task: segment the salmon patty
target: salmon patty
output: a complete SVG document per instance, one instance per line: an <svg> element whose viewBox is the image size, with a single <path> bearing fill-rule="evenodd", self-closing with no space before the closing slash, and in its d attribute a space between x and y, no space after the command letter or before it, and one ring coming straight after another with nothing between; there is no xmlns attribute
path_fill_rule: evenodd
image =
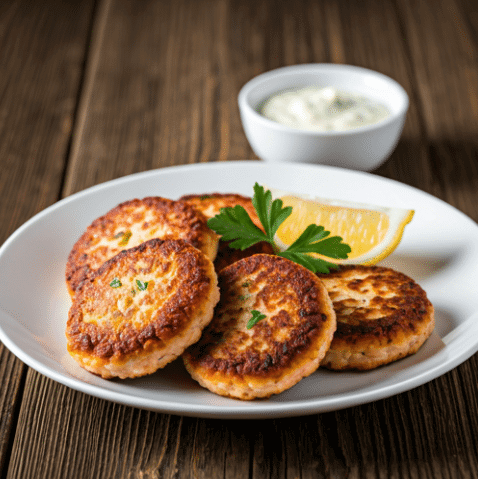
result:
<svg viewBox="0 0 478 479"><path fill-rule="evenodd" d="M184 363L191 376L204 387L219 395L246 400L268 397L288 389L316 370L330 345L336 326L335 314L327 291L318 277L302 266L278 256L259 254L238 261L222 270L218 275L221 297L211 322L205 329L199 342L187 349L183 356ZM252 317L261 319L254 325L249 324Z"/></svg>
<svg viewBox="0 0 478 479"><path fill-rule="evenodd" d="M71 296L79 289L85 280L106 261L125 249L134 247L152 238L160 238L183 239L202 251L213 261L217 253L218 243L217 235L207 227L207 218L190 205L158 197L149 197L142 199L134 199L120 204L93 222L75 244L69 255L66 270L66 281Z"/></svg>
<svg viewBox="0 0 478 479"><path fill-rule="evenodd" d="M193 206L204 214L208 219L213 217L220 213L221 208L233 207L240 204L247 212L255 225L261 229L263 229L252 202L252 198L234 193L206 193L204 194L194 194L182 196L179 201L184 201Z"/></svg>
<svg viewBox="0 0 478 479"><path fill-rule="evenodd" d="M317 274L325 286L333 303L337 319L337 330L329 350L320 365L335 370L357 369L362 370L372 369L415 353L434 330L434 309L424 290L409 277L392 269L375 266L344 266L328 274Z"/></svg>
<svg viewBox="0 0 478 479"><path fill-rule="evenodd" d="M212 261L200 251L184 240L166 240L152 239L138 246L121 252L106 262L88 278L74 296L68 319L66 332L68 352L83 368L104 378L118 377L131 378L153 373L182 354L184 349L198 340L203 329L212 320L214 307L219 299L216 275Z"/></svg>
<svg viewBox="0 0 478 479"><path fill-rule="evenodd" d="M244 207L255 225L262 230L263 229L252 202L251 198L237 194L231 193L211 193L199 195L187 195L180 198L181 201L186 201L204 214L208 219L213 217L220 213L221 208L233 207L237 205ZM274 254L272 246L266 242L261 242L243 250L230 248L229 243L221 240L219 246L215 262L216 270L219 271L225 267L241 259L257 254Z"/></svg>

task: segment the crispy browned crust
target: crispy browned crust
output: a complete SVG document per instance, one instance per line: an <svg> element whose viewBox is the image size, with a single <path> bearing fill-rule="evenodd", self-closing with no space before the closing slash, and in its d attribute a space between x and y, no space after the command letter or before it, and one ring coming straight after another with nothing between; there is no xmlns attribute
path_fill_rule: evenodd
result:
<svg viewBox="0 0 478 479"><path fill-rule="evenodd" d="M242 195L231 193L209 193L200 195L186 195L181 197L179 201L185 201L192 205L204 214L207 218L211 218L220 213L221 208L232 207L238 205L243 206L256 226L263 230L262 226L254 208L251 198ZM220 241L217 255L215 261L215 267L218 272L225 267L239 260L255 254L274 254L272 246L266 242L260 242L243 251L229 247L229 242Z"/></svg>
<svg viewBox="0 0 478 479"><path fill-rule="evenodd" d="M180 198L180 201L185 201L195 207L204 214L207 218L211 218L220 213L220 208L233 207L237 205L243 206L256 226L263 229L250 197L245 196L233 193L206 193L204 194L185 195Z"/></svg>
<svg viewBox="0 0 478 479"><path fill-rule="evenodd" d="M211 261L202 252L183 240L166 240L152 239L138 246L121 252L106 262L84 282L83 286L76 294L69 312L66 332L68 351L84 367L104 377L118 376L123 377L133 377L154 372L156 364L163 366L162 356L167 356L168 362L182 353L184 349L198 339L202 329L212 318L213 309L219 298L216 275ZM143 291L138 287L137 280L149 283ZM200 327L194 337L190 337L190 331L197 326L197 320ZM152 368L146 363L149 355L153 355ZM120 287L112 287L113 280L120 280ZM140 364L139 371L134 364L136 358ZM121 375L123 366L128 371Z"/></svg>
<svg viewBox="0 0 478 479"><path fill-rule="evenodd" d="M217 251L217 237L207 226L207 219L199 212L188 204L158 197L149 197L142 199L134 199L120 204L93 222L75 244L69 255L66 268L66 281L71 294L78 290L91 273L98 269L103 263L121 251L138 245L143 242L153 238L165 238L184 239L202 251L213 260Z"/></svg>
<svg viewBox="0 0 478 479"><path fill-rule="evenodd" d="M319 274L332 300L337 318L337 330L329 350L321 365L331 369L371 369L391 362L416 352L433 330L434 326L434 310L423 289L406 275L388 268L373 266L345 266L328 274Z"/></svg>
<svg viewBox="0 0 478 479"><path fill-rule="evenodd" d="M278 256L260 254L240 260L225 268L218 274L221 296L212 321L205 330L199 342L190 347L183 355L185 365L194 378L214 392L227 396L245 399L270 396L294 385L302 378L315 370L329 345L335 330L335 315L329 298L321 281L304 267ZM245 328L253 310L257 310L267 316L250 329Z"/></svg>

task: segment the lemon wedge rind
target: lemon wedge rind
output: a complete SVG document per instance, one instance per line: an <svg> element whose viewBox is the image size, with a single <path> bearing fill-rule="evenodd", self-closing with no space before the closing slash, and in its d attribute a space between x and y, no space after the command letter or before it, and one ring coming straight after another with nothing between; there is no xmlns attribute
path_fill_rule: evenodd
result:
<svg viewBox="0 0 478 479"><path fill-rule="evenodd" d="M414 210L395 209L391 209L390 222L390 227L382 243L376 246L366 255L359 257L344 261L345 265L348 262L353 264L374 265L378 263L393 253L400 243L403 236L406 225L410 223L414 215ZM381 247L382 244L387 244L385 248Z"/></svg>
<svg viewBox="0 0 478 479"><path fill-rule="evenodd" d="M414 210L391 207L387 207L350 201L317 197L311 195L299 194L272 188L267 188L271 191L273 200L279 198L285 200L283 204L287 204L287 198L292 198L297 201L305 201L308 205L312 204L314 208L320 209L321 206L343 208L353 215L355 209L355 217L365 210L374 213L379 213L386 216L388 220L388 228L382 239L368 250L358 255L354 255L354 250L349 256L349 258L342 260L338 259L324 258L328 261L338 264L354 264L373 265L379 262L391 254L398 246L402 239L406 225L413 219L414 214ZM281 239L281 229L279 229L274 238L277 246L281 251L286 250L293 240L285 242ZM334 230L334 224L321 224L334 235L342 236L345 236ZM302 224L300 226L301 230L308 225ZM303 218L298 217L298 222L303 221ZM347 242L346 237L343 242ZM353 244L353 240L349 243ZM319 257L321 255L313 255ZM308 224L315 222L311 221Z"/></svg>

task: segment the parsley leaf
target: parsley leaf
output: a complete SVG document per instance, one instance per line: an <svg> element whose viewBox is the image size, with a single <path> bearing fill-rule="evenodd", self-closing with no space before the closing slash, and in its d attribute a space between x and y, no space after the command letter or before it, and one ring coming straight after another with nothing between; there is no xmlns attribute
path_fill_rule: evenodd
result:
<svg viewBox="0 0 478 479"><path fill-rule="evenodd" d="M250 329L256 325L261 320L266 318L266 315L263 314L256 310L252 310L251 312L252 316L251 318L246 325L247 329Z"/></svg>
<svg viewBox="0 0 478 479"><path fill-rule="evenodd" d="M145 291L147 289L149 282L144 282L140 280L137 279L136 282L136 284L139 290L141 291Z"/></svg>
<svg viewBox="0 0 478 479"><path fill-rule="evenodd" d="M221 236L224 241L229 241L233 240L229 245L231 248L243 250L260 241L269 241L268 237L253 223L246 210L240 205L227 208L221 208L220 213L214 217L208 220L208 226Z"/></svg>
<svg viewBox="0 0 478 479"><path fill-rule="evenodd" d="M220 213L214 217L208 220L208 226L221 236L224 241L233 241L228 245L235 249L239 249L243 250L259 242L264 241L268 242L277 250L274 241L274 236L281 223L293 212L291 207L283 207L283 202L279 199L272 201L272 196L269 190L265 191L257 182L254 186L254 195L252 202L260 221L264 228L264 232L254 224L246 210L240 205L227 208L221 208Z"/></svg>
<svg viewBox="0 0 478 479"><path fill-rule="evenodd" d="M304 231L295 242L284 251L278 254L302 265L315 272L324 273L329 273L330 268L336 268L337 265L322 259L310 256L308 253L313 253L332 258L342 259L346 259L351 250L350 246L342 242L342 238L338 236L329 237L330 231L325 231L324 227L311 224Z"/></svg>
<svg viewBox="0 0 478 479"><path fill-rule="evenodd" d="M272 193L255 182L252 202L264 230L259 229L253 222L244 208L239 205L229 208L221 208L220 213L208 221L208 226L221 236L224 241L230 241L229 247L243 250L261 241L265 241L271 244L277 254L304 266L315 273L329 273L331 268L337 268L336 264L309 254L311 253L318 254L322 256L337 259L346 259L351 251L350 246L342 242L342 238L338 236L330 237L330 232L325 230L323 226L313 224L309 225L295 241L285 251L280 251L274 241L274 237L279 227L292 213L292 206L284 207L281 199L272 200Z"/></svg>
<svg viewBox="0 0 478 479"><path fill-rule="evenodd" d="M121 280L120 282L119 278L115 277L110 283L110 287L115 288L121 287L122 285Z"/></svg>
<svg viewBox="0 0 478 479"><path fill-rule="evenodd" d="M304 253L296 253L288 251L284 251L286 252L281 252L277 255L284 257L305 267L315 273L329 273L330 269L337 268L338 265L319 258L316 258Z"/></svg>
<svg viewBox="0 0 478 479"><path fill-rule="evenodd" d="M264 188L257 183L254 184L254 195L251 201L264 228L268 239L267 242L274 244L274 237L280 225L292 212L292 207L287 207L283 208L283 200L277 199L272 202L272 195L269 190L265 191Z"/></svg>

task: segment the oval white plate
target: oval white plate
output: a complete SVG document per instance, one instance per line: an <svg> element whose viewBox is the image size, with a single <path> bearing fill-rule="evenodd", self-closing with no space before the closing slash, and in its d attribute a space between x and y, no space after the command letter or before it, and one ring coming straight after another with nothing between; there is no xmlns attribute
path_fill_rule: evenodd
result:
<svg viewBox="0 0 478 479"><path fill-rule="evenodd" d="M15 232L0 248L0 340L26 364L43 374L69 387L98 397L141 408L182 415L222 418L264 418L302 415L335 410L391 396L423 384L454 368L478 350L478 228L477 224L457 210L436 198L408 186L369 174L322 166L294 165L278 166L252 161L174 167L128 176L91 188L60 201L35 216ZM70 300L64 282L65 263L70 249L86 227L97 217L126 199L156 195L175 199L186 193L235 192L250 195L255 181L280 189L345 200L415 209L415 216L407 227L399 248L383 263L411 276L425 289L436 310L436 331L416 355L370 372L333 372L320 369L291 389L266 400L246 402L219 397L202 388L190 378L179 360L150 376L133 380L104 380L81 369L66 353L65 327Z"/></svg>

